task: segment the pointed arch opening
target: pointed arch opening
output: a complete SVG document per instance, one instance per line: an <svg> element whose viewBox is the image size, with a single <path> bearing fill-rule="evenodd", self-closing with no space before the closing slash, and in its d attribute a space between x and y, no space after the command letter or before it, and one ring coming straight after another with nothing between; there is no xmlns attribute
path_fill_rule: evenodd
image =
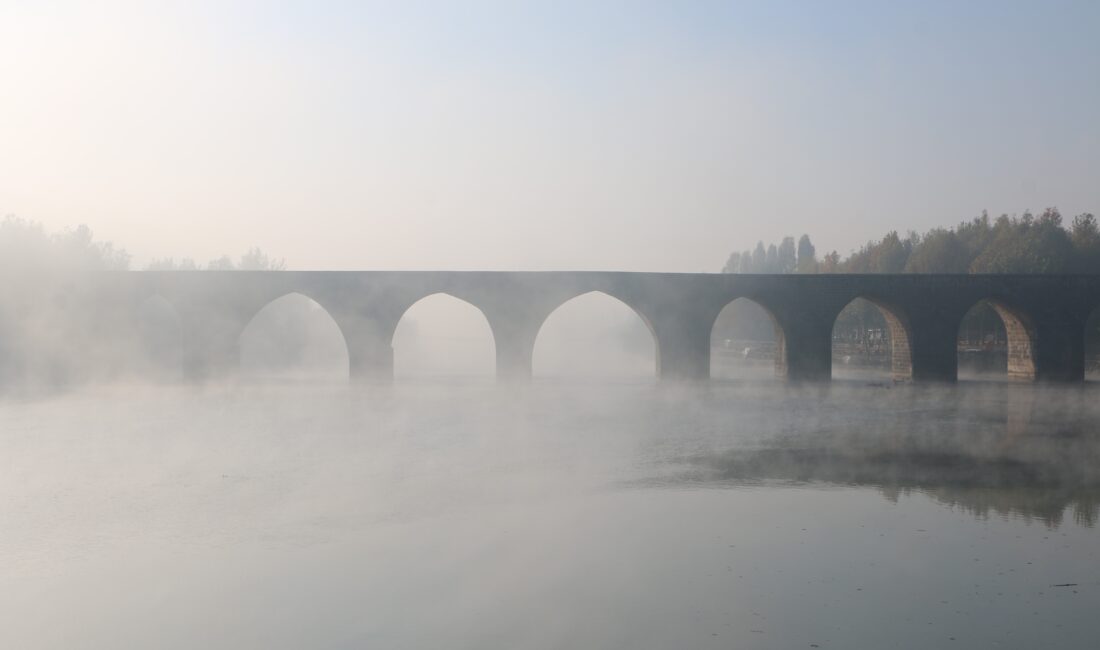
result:
<svg viewBox="0 0 1100 650"><path fill-rule="evenodd" d="M959 325L957 343L958 365L958 375L960 379L998 380L1003 379L1030 381L1036 379L1036 364L1037 342L1034 327L1026 315L997 300L984 299L972 306L963 317Z"/></svg>
<svg viewBox="0 0 1100 650"><path fill-rule="evenodd" d="M495 376L496 353L494 336L485 314L475 305L445 293L435 293L420 299L406 310L397 324L392 339L394 355L394 377L399 378L491 378Z"/></svg>
<svg viewBox="0 0 1100 650"><path fill-rule="evenodd" d="M580 377L622 379L655 378L658 355L657 340L651 326L637 311L619 299L600 291L591 291L573 298L559 305L543 322L535 339L532 361L533 375L541 377Z"/></svg>
<svg viewBox="0 0 1100 650"><path fill-rule="evenodd" d="M710 354L711 377L717 379L746 379L786 376L785 334L774 315L760 304L746 297L739 297L724 306L712 326Z"/></svg>
<svg viewBox="0 0 1100 650"><path fill-rule="evenodd" d="M252 380L283 382L311 381L346 382L349 375L349 359L346 342L340 328L330 314L317 302L299 293L290 293L271 301L255 314L239 336L240 370L242 377Z"/></svg>
<svg viewBox="0 0 1100 650"><path fill-rule="evenodd" d="M130 363L131 374L138 378L151 381L166 382L182 380L182 325L175 307L165 298L159 294L154 294L141 303L138 308L135 320Z"/></svg>
<svg viewBox="0 0 1100 650"><path fill-rule="evenodd" d="M857 296L838 313L834 322L832 336L832 376L836 378L859 379L878 379L898 381L907 381L912 379L912 357L908 324L901 312L879 301Z"/></svg>

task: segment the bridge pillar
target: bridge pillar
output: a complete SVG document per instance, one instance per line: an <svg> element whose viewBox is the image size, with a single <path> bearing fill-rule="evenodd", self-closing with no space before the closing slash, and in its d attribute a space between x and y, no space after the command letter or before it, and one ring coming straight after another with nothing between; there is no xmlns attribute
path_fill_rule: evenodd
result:
<svg viewBox="0 0 1100 650"><path fill-rule="evenodd" d="M186 323L181 323L182 352L181 361L183 376L188 381L200 382L227 378L239 369L239 328L215 323Z"/></svg>
<svg viewBox="0 0 1100 650"><path fill-rule="evenodd" d="M957 382L958 362L957 340L958 336L957 320L951 317L912 319L910 335L910 347L912 363L912 381L917 382Z"/></svg>
<svg viewBox="0 0 1100 650"><path fill-rule="evenodd" d="M656 353L657 375L660 380L704 380L710 378L710 323L702 319L695 321L682 319L678 322L668 323L655 327L657 347Z"/></svg>
<svg viewBox="0 0 1100 650"><path fill-rule="evenodd" d="M493 334L496 360L496 376L498 381L529 381L533 374L533 352L536 338L549 309L544 306L523 305L518 299L515 304L494 308L482 308Z"/></svg>
<svg viewBox="0 0 1100 650"><path fill-rule="evenodd" d="M828 319L807 319L794 320L786 325L783 352L786 358L786 376L789 381L827 381L831 379L832 369L832 321Z"/></svg>
<svg viewBox="0 0 1100 650"><path fill-rule="evenodd" d="M381 329L374 321L342 318L338 322L345 339L349 362L349 378L352 382L371 381L389 381L393 379L394 363L394 355L392 346L387 337L381 335Z"/></svg>
<svg viewBox="0 0 1100 650"><path fill-rule="evenodd" d="M391 381L394 375L393 350L391 345L370 343L366 345L357 345L353 348L350 344L348 349L349 359L349 377L352 382L369 381Z"/></svg>
<svg viewBox="0 0 1100 650"><path fill-rule="evenodd" d="M1035 339L1036 345L1032 352L1035 356L1035 380L1047 382L1083 382L1085 376L1084 347L1085 320L1061 314L1059 318L1046 319L1038 323Z"/></svg>
<svg viewBox="0 0 1100 650"><path fill-rule="evenodd" d="M533 340L528 342L525 337L496 337L496 376L499 381L519 380L523 381L532 379Z"/></svg>
<svg viewBox="0 0 1100 650"><path fill-rule="evenodd" d="M683 381L687 379L711 379L711 331L716 315L701 305L695 306L684 305L680 302L670 302L670 304L655 306L649 309L649 315L644 317L653 335L657 350L657 378L663 381Z"/></svg>

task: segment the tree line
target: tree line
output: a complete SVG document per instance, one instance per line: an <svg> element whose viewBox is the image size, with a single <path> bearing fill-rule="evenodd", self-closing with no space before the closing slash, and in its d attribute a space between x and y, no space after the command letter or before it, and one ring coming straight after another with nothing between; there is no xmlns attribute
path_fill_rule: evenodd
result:
<svg viewBox="0 0 1100 650"><path fill-rule="evenodd" d="M731 253L722 270L726 273L1100 273L1100 226L1092 213L1076 215L1067 227L1058 208L1050 207L1037 216L1028 211L1019 216L1003 214L993 220L984 210L980 216L951 228L934 228L922 234L911 231L904 237L892 230L879 240L869 241L843 259L835 250L818 259L815 248L808 235L801 235L796 246L794 237L784 237L778 245L758 242L755 249Z"/></svg>
<svg viewBox="0 0 1100 650"><path fill-rule="evenodd" d="M169 270L246 270L281 271L286 269L285 259L268 257L259 247L252 247L236 261L228 255L224 255L209 262L204 266L197 263L191 258L181 258L178 262L173 258L168 258L153 260L146 266L146 270L154 271Z"/></svg>
<svg viewBox="0 0 1100 650"><path fill-rule="evenodd" d="M9 390L48 391L98 378L113 377L129 371L129 364L143 357L136 345L143 340L141 326L132 315L104 306L82 281L90 271L127 271L132 265L132 255L109 242L98 241L86 225L61 232L49 233L38 223L10 216L0 220L0 395ZM151 261L147 269L284 270L286 261L271 258L255 247L236 260L225 255L202 266L189 259Z"/></svg>
<svg viewBox="0 0 1100 650"><path fill-rule="evenodd" d="M762 241L758 242L755 249L731 253L721 272L726 273L760 273L785 274L797 272L802 273L812 273L819 272L815 249L808 235L802 234L796 247L794 238L789 236L783 238L779 245L771 244L766 247Z"/></svg>
<svg viewBox="0 0 1100 650"><path fill-rule="evenodd" d="M115 246L110 242L96 241L90 228L82 224L73 229L49 234L40 223L8 215L0 223L0 262L5 269L24 271L36 269L50 269L62 271L129 270L133 258L126 250ZM173 258L155 259L146 265L144 270L286 270L286 259L270 257L258 247L253 247L235 260L228 255L223 255L204 264L198 263L193 258L181 258L178 262Z"/></svg>
<svg viewBox="0 0 1100 650"><path fill-rule="evenodd" d="M1092 213L1078 214L1066 225L1058 209L1051 207L1037 216L1028 211L1018 216L1003 214L994 220L984 210L980 216L950 228L934 228L922 234L911 232L903 237L893 230L878 240L869 241L843 259L835 250L819 257L808 235L801 235L796 244L793 237L784 237L778 245L758 242L754 249L731 253L721 272L728 273L1100 273L1100 226ZM715 327L716 339L771 339L772 323L765 311L755 304L739 301L722 312ZM874 331L881 332L888 342L889 334L885 319L875 306L864 300L856 300L838 315L833 334L841 340L861 340ZM1003 324L989 304L979 303L964 318L960 330L983 340L1004 340ZM1100 346L1100 331L1091 325L1088 333L1089 341Z"/></svg>

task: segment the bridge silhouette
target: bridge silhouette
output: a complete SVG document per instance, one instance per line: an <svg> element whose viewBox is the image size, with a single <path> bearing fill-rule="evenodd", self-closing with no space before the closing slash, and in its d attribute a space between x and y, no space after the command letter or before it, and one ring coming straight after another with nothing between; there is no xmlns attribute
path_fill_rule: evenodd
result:
<svg viewBox="0 0 1100 650"><path fill-rule="evenodd" d="M831 377L833 324L841 310L858 297L870 301L883 312L890 331L892 376L900 381L956 381L958 373L956 339L960 322L970 307L987 300L1001 316L1007 333L1008 374L1013 379L1070 382L1084 380L1086 320L1100 302L1100 275L768 275L601 272L306 271L145 271L97 273L87 279L98 299L135 314L145 301L158 295L174 307L181 326L184 376L196 380L220 377L236 368L239 358L238 338L255 314L270 302L289 294L301 294L321 305L338 325L347 346L351 379L384 379L393 377L393 334L403 314L420 299L440 292L467 302L483 312L494 337L498 378L530 378L535 340L544 321L558 307L573 298L593 291L607 294L631 307L650 329L656 345L657 375L664 379L705 379L710 377L711 330L721 310L735 299L746 298L766 309L776 327L776 373L793 380L824 380Z"/></svg>

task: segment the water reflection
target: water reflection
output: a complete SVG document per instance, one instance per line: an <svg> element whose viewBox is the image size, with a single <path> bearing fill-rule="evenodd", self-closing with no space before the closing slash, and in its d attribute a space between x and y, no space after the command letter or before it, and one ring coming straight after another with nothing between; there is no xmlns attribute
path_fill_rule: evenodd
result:
<svg viewBox="0 0 1100 650"><path fill-rule="evenodd" d="M713 486L770 483L874 487L891 502L911 493L921 493L942 504L984 519L994 515L1041 522L1052 529L1060 526L1068 513L1079 526L1094 527L1100 516L1100 437L1096 433L1092 390L994 384L951 389L861 383L800 394L798 400L812 402L811 415L780 417L778 426L753 446L666 459L660 475L643 480L642 484Z"/></svg>
<svg viewBox="0 0 1100 650"><path fill-rule="evenodd" d="M1094 645L1100 582L1090 568L1098 565L1096 391L996 385L934 388L853 382L798 387L775 382L660 385L637 383L537 381L519 387L437 381L375 386L246 385L192 390L104 391L38 402L3 403L0 409L0 479L2 648L122 648L264 647L781 648L1079 648Z"/></svg>
<svg viewBox="0 0 1100 650"><path fill-rule="evenodd" d="M962 509L982 519L993 514L1040 521L1053 529L1060 525L1067 509L1071 509L1073 520L1079 525L1093 527L1100 515L1100 483L1064 479L1058 476L1056 467L1039 462L1030 463L1011 459L983 459L972 456L881 450L852 453L821 448L750 450L733 451L719 456L705 456L684 460L693 469L679 474L679 482L700 484L721 483L737 485L765 481L792 483L821 483L850 486L877 487L885 498L896 502L900 496L918 492L931 497L942 504Z"/></svg>

